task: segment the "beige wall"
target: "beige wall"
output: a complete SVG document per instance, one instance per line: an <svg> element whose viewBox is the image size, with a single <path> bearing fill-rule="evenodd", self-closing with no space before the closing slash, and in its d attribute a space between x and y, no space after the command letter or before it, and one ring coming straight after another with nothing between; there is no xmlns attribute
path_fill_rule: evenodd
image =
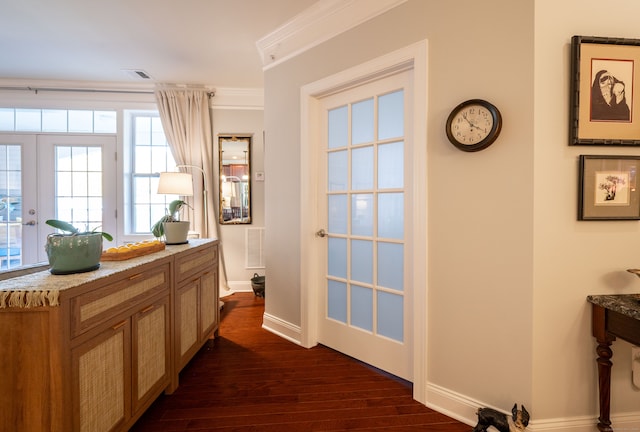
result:
<svg viewBox="0 0 640 432"><path fill-rule="evenodd" d="M264 269L245 269L246 258L245 235L247 228L264 227L264 182L257 182L252 178L251 186L252 224L236 225L220 225L220 235L226 267L228 281L232 282L232 289L251 289L250 280L254 273L264 274ZM212 113L216 173L218 161L218 135L223 134L241 134L252 135L251 162L251 171L253 177L257 171L264 171L263 110L233 109L213 108ZM218 180L217 175L214 181L214 195L218 200ZM222 290L221 295L223 296L231 291ZM217 202L215 208L219 208Z"/></svg>
<svg viewBox="0 0 640 432"><path fill-rule="evenodd" d="M590 308L584 298L590 294L632 293L640 291L640 281L624 269L639 267L640 224L636 221L596 222L576 222L577 160L580 154L615 155L640 155L640 148L567 146L569 111L570 39L574 35L640 38L637 18L640 13L640 3L633 0L608 1L604 12L601 2L580 0L562 1L536 0L535 27L536 31L535 66L534 239L535 280L533 293L534 315L534 361L532 374L534 402L538 411L548 417L592 415L597 412L596 393L595 345L590 333ZM613 344L612 415L628 413L640 414L640 390L632 387L630 369L630 345L621 340ZM615 19L605 19L608 10L614 12Z"/></svg>
<svg viewBox="0 0 640 432"><path fill-rule="evenodd" d="M293 325L301 325L300 238L298 217L300 209L299 166L300 87L425 38L429 43L428 75L427 157L429 222L428 231L428 383L472 402L508 409L516 402L525 404L536 421L558 430L591 430L589 424L597 414L594 342L590 335L590 310L584 298L589 294L637 291L639 282L623 270L637 265L638 222L576 222L577 158L579 154L640 154L640 149L568 147L569 42L573 34L640 38L636 23L640 5L636 0L609 1L605 18L601 2L578 0L503 0L442 2L434 0L411 0L387 13L265 72L266 212L269 293L265 312ZM449 144L443 130L448 111L461 101L477 97L489 100L500 108L505 123L499 140L481 153L462 153ZM630 385L629 346L623 342L616 342L612 414L639 413L640 393Z"/></svg>

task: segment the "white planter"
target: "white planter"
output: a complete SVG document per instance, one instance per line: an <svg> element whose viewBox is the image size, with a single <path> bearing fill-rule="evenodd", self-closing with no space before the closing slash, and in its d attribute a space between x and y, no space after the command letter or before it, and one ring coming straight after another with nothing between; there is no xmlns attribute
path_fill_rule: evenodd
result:
<svg viewBox="0 0 640 432"><path fill-rule="evenodd" d="M165 243L168 245L183 244L187 243L188 231L189 231L190 223L189 221L181 221L177 222L164 222L163 226L165 238Z"/></svg>

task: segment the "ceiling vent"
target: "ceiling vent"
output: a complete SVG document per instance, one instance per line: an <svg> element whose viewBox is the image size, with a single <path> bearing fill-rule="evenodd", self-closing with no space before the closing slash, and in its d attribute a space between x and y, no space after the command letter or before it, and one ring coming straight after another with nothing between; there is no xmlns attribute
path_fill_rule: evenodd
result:
<svg viewBox="0 0 640 432"><path fill-rule="evenodd" d="M130 78L138 80L142 79L143 80L147 80L151 79L151 77L148 73L143 70L125 69L121 70L123 72L129 76Z"/></svg>

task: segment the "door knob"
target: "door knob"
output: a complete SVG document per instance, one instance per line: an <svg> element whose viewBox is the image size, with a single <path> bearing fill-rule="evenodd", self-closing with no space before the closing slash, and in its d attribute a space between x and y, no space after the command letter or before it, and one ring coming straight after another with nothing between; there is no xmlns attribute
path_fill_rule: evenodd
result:
<svg viewBox="0 0 640 432"><path fill-rule="evenodd" d="M323 238L327 236L327 234L325 230L324 229L320 229L315 233L316 237L318 237Z"/></svg>
<svg viewBox="0 0 640 432"><path fill-rule="evenodd" d="M23 223L23 225L28 226L34 226L38 223L34 220L31 220L25 223Z"/></svg>

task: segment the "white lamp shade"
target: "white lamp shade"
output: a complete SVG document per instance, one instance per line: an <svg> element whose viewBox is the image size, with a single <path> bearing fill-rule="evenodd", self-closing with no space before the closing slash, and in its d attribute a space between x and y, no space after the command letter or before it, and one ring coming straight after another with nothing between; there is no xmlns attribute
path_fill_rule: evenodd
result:
<svg viewBox="0 0 640 432"><path fill-rule="evenodd" d="M191 174L178 172L160 172L157 194L167 194L185 196L193 196L193 182Z"/></svg>

